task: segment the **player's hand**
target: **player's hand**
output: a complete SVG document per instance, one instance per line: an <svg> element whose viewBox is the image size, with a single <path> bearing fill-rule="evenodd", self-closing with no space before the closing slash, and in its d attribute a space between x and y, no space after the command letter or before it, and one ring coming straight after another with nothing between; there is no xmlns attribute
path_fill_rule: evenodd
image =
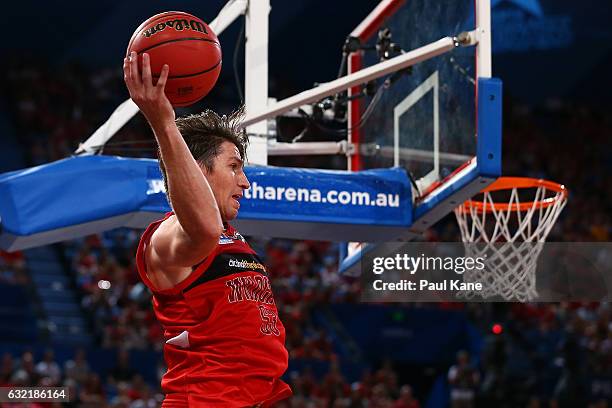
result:
<svg viewBox="0 0 612 408"><path fill-rule="evenodd" d="M175 116L175 112L164 91L170 69L166 63L163 67L160 76L156 84L154 86L151 71L150 58L147 53L142 53L142 73L139 72L136 53L132 52L128 57L124 58L123 68L124 74L124 80L126 84L131 98L136 104L147 119L153 130L160 129L170 124L174 124Z"/></svg>

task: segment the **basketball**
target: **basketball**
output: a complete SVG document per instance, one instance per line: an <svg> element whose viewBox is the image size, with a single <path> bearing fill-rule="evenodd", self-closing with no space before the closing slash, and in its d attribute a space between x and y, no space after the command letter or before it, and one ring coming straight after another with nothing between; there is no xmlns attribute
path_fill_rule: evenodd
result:
<svg viewBox="0 0 612 408"><path fill-rule="evenodd" d="M214 86L220 73L222 58L220 45L216 35L207 24L200 19L188 13L176 11L170 11L155 15L144 22L137 28L130 40L127 50L127 56L133 51L137 53L140 67L142 53L147 52L150 56L151 70L154 81L158 78L164 63L169 65L169 76L165 88L165 92L172 105L176 107L182 107L192 105L207 95Z"/></svg>

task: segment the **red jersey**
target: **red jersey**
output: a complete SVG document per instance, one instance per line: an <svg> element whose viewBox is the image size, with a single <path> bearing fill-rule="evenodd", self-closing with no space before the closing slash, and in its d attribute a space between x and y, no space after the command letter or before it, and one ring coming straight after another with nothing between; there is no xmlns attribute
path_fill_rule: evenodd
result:
<svg viewBox="0 0 612 408"><path fill-rule="evenodd" d="M151 224L143 234L137 252L137 266L140 277L153 293L153 309L164 330L164 355L168 370L162 378L161 387L166 396L163 407L244 407L259 404L266 406L292 395L289 386L279 379L288 367L288 353L285 347L285 329L280 321L265 266L240 234L230 226L222 234L216 247L200 264L193 266L193 271L187 278L171 289L157 290L146 275L145 248L157 227L173 213L168 213L164 219Z"/></svg>

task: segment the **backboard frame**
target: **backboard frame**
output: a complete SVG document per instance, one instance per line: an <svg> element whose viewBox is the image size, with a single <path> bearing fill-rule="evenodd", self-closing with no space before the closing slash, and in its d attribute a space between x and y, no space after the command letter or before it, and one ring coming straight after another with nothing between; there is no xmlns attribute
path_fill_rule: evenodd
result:
<svg viewBox="0 0 612 408"><path fill-rule="evenodd" d="M430 227L464 201L477 193L498 178L501 174L501 108L502 88L501 81L491 78L492 65L491 60L491 33L490 0L474 0L476 44L476 90L475 94L476 112L476 156L470 158L447 177L432 185L413 206L414 223L410 230L418 234ZM390 17L406 4L406 0L383 0L350 34L364 44L372 38ZM350 100L348 114L348 142L358 153L363 139L359 125L363 101L358 98ZM350 54L348 58L348 75L364 69L363 53L359 51ZM360 154L354 154L348 158L347 168L352 171L358 171L364 169ZM436 156L433 170L426 177L432 182L439 167L439 160ZM398 140L394 141L394 166L399 164L398 154L399 150ZM349 88L349 98L361 91L359 87ZM438 139L434 121L434 146ZM437 92L434 83L431 87L435 98Z"/></svg>

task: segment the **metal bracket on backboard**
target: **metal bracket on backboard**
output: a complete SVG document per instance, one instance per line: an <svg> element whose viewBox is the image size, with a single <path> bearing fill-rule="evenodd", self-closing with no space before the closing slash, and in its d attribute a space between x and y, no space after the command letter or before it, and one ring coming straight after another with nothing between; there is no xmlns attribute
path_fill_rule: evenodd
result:
<svg viewBox="0 0 612 408"><path fill-rule="evenodd" d="M480 35L478 29L475 30L462 32L455 37L456 46L473 46L477 44L479 40Z"/></svg>

